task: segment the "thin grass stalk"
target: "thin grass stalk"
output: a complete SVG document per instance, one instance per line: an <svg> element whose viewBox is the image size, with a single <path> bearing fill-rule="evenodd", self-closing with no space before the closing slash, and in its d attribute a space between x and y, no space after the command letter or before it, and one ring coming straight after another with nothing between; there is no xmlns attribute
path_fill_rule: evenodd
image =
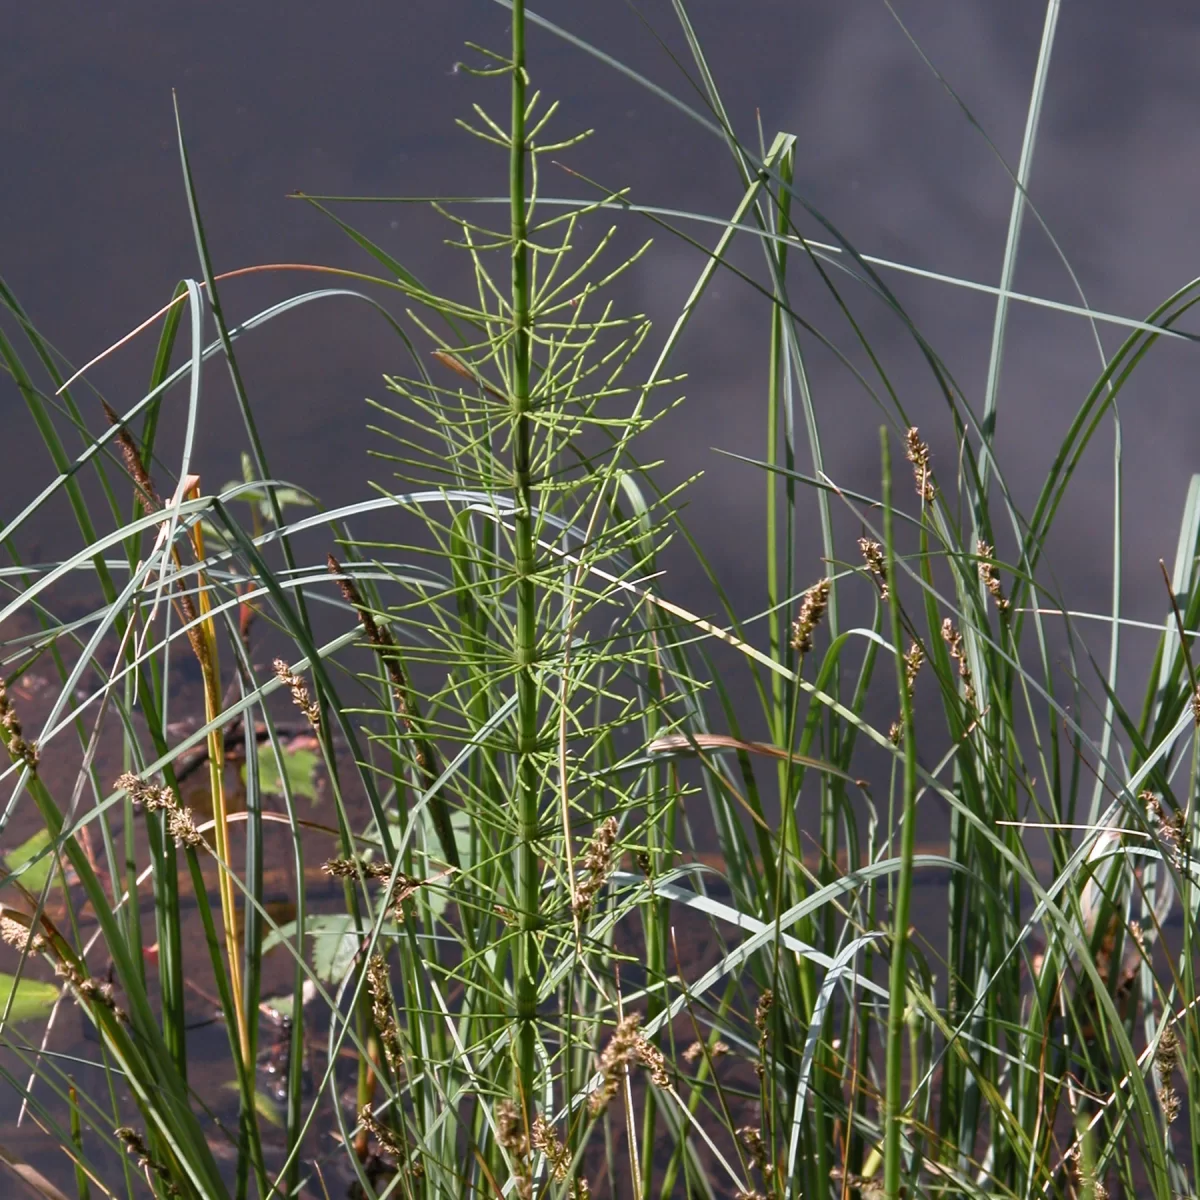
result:
<svg viewBox="0 0 1200 1200"><path fill-rule="evenodd" d="M84 1153L78 1097L73 1077L69 1085L70 1129L72 1145L75 1153L74 1172L78 1200L90 1200L90 1187L87 1173L84 1167Z"/></svg>
<svg viewBox="0 0 1200 1200"><path fill-rule="evenodd" d="M905 1016L907 1004L907 956L915 839L915 806L917 782L916 746L911 694L906 680L901 607L896 570L896 554L891 487L890 450L886 427L881 427L882 489L886 562L889 580L893 581L889 596L892 641L896 665L903 741L903 797L900 818L902 823L899 872L896 889L889 980L884 1114L884 1194L888 1200L899 1200L902 1193L901 1117L905 1107L903 1100L904 1075L903 1071Z"/></svg>
<svg viewBox="0 0 1200 1200"><path fill-rule="evenodd" d="M648 860L650 876L670 867L675 845L675 823L679 794L677 770L672 763L650 771L648 778L648 798L658 794L669 794L675 798L669 803L663 829L656 821L647 821ZM647 980L665 980L667 973L667 943L670 927L670 904L664 899L657 899L646 906L647 918L645 926ZM654 1088L647 1087L643 1100L640 1195L651 1196L656 1155L658 1099ZM647 745L651 744L660 726L661 714L656 700L664 701L667 685L661 655L656 654L647 672L647 705L643 724ZM646 1018L651 1021L665 1005L662 995L656 991L647 998ZM647 618L649 636L655 638L662 625L660 614L652 611ZM661 1046L662 1034L654 1036L654 1044Z"/></svg>
<svg viewBox="0 0 1200 1200"><path fill-rule="evenodd" d="M232 1038L235 1070L241 1101L239 1113L239 1145L236 1174L236 1196L245 1197L250 1167L255 1171L261 1196L266 1193L267 1183L255 1098L255 1071L257 1016L252 1030L248 1014L258 1009L249 1007L249 997L257 991L257 984L247 984L258 973L252 963L249 977L243 974L241 940L238 930L225 778L224 734L220 719L223 709L217 639L208 582L204 574L198 571L197 606L200 624L189 639L200 665L204 687L206 723L212 726L207 738L209 783L214 823L214 845L218 866L218 886L228 975L221 969L221 955L210 937L215 979L222 997L222 1007L233 1016ZM202 916L208 921L206 888L193 850L187 852L195 892ZM205 562L203 531L198 523L191 531L197 562ZM253 727L253 710L244 719ZM261 882L252 899L260 899ZM247 910L247 927L254 918ZM253 753L252 741L248 739L248 753ZM253 859L252 840L247 849ZM248 897L246 910L253 905Z"/></svg>
<svg viewBox="0 0 1200 1200"><path fill-rule="evenodd" d="M256 1015L247 1022L248 1047L243 1052L244 1063L256 1065L258 1052L258 1021L263 953L263 827L258 755L251 737L247 737L244 770L244 788L246 811L246 833L242 944L244 970L242 1004L244 1013ZM258 1116L256 1104L253 1116L243 1111L240 1122L237 1191L239 1200L245 1195L248 1163L247 1149L252 1133L249 1123ZM248 645L248 635L243 643L235 622L230 621L237 670L243 695L252 683L247 667L241 657ZM255 709L251 707L243 713L244 728L250 732L256 725ZM303 890L303 879L301 875L297 890Z"/></svg>
<svg viewBox="0 0 1200 1200"><path fill-rule="evenodd" d="M769 353L768 474L767 542L768 546L768 605L771 612L772 657L791 668L801 660L782 636L781 598L794 593L795 493L794 467L795 435L791 393L794 368L800 371L800 388L806 389L802 361L790 355L790 309L787 297L787 237L791 229L792 183L795 157L794 139L778 136L766 160L778 171L780 186L775 201L774 229L781 240L765 245L774 299ZM804 773L790 757L777 764L777 779L781 809L776 916L808 890L803 871L785 871L785 847L799 864L803 855L798 820L798 804ZM806 1172L801 1190L814 1194L828 1177L826 1092L837 1083L824 1051L815 1067L815 1085L812 1097L813 1119L805 1124L806 1151L801 1155ZM798 730L800 689L794 685L784 690L784 678L772 671L769 722L777 746L792 747ZM782 960L793 983L786 991L795 997L796 1015L807 1024L816 1002L816 982L809 963L796 965L789 956ZM778 492L781 482L785 492L783 548L785 560L781 593L779 574ZM829 828L826 780L822 780L821 847L828 848L836 834ZM777 943L774 986L780 987L780 965ZM774 1143L774 1087L771 1094L771 1147ZM772 227L757 207L754 213L761 228ZM814 729L806 722L803 742L808 745ZM836 671L837 655L833 654L825 663ZM822 881L827 881L829 867L820 866ZM832 630L836 642L835 611L830 613ZM782 456L779 451L780 423L783 427ZM794 1091L789 1073L786 1094ZM774 467L783 466L781 481ZM831 929L832 911L825 924ZM836 730L836 718L829 727Z"/></svg>
<svg viewBox="0 0 1200 1200"><path fill-rule="evenodd" d="M777 662L789 661L784 634L786 615L782 608L778 558L780 549L778 507L780 480L772 468L766 472L767 494L766 515L767 593L770 653ZM769 354L766 458L773 468L778 462L779 429L787 365L784 326L785 315L777 297L772 309ZM794 150L790 147L782 157L778 168L785 185L777 201L775 228L780 237L786 237L790 227L791 180L794 167ZM771 673L770 689L773 711L772 736L776 745L784 746L784 680L778 673ZM785 573L786 596L791 594L791 564L793 537L794 480L785 475L783 483L787 491L787 514L784 546L789 568ZM776 242L772 251L776 262L776 275L781 285L787 281L787 243ZM790 469L792 452L789 421L786 468ZM784 784L785 767L781 764L777 771L781 788Z"/></svg>
<svg viewBox="0 0 1200 1200"><path fill-rule="evenodd" d="M173 838L168 837L163 814L146 814L154 872L152 877L155 902L155 927L159 946L158 969L164 1038L182 1078L187 1079L186 1008L183 977L183 941L180 914L177 852ZM147 667L130 680L150 702L142 704L148 730L157 757L165 757L168 748L161 716L166 689L157 668L158 660L150 655ZM184 311L182 302L169 309L159 338L147 391L152 394L166 379ZM141 464L148 474L153 453L161 404L161 397L146 411L140 449ZM131 919L140 933L139 907L136 887L129 886ZM128 550L131 569L140 560L145 539L141 534ZM126 797L127 830L132 839L135 829L132 798ZM173 768L169 763L164 770L165 785L179 794ZM189 291L183 281L174 288L173 300L181 299ZM136 494L132 501L131 519L136 517L142 506Z"/></svg>
<svg viewBox="0 0 1200 1200"><path fill-rule="evenodd" d="M288 1058L287 1099L285 1119L286 1138L285 1157L287 1164L281 1179L282 1191L285 1196L295 1195L299 1184L301 1163L296 1152L303 1123L303 1085L305 1042L304 990L306 974L303 958L297 958L293 980L292 1012ZM295 900L296 941L302 946L305 934L307 910L307 891L305 883L303 844L295 825L297 815L291 785L280 762L279 773L286 812L295 832L293 839L293 859L296 883ZM271 728L270 717L264 708L264 717L270 734Z"/></svg>
<svg viewBox="0 0 1200 1200"><path fill-rule="evenodd" d="M202 268L210 306L259 480L271 479L264 450L233 346L233 340L224 315L193 180L177 97L173 96L178 150L197 253ZM232 861L222 854L222 907L226 912L226 936L234 1004L243 1065L250 1074L248 1095L244 1091L242 1120L254 1126L252 1141L256 1140L258 1117L253 1098L253 1059L248 1055L255 1041L247 1022L246 1001L241 972L232 904L232 886L224 866ZM279 544L287 569L295 570L295 561L279 499L273 486L267 486L266 496L273 524L280 532ZM306 634L310 628L303 589L297 589L295 600L299 624ZM214 780L214 816L218 797L223 801L223 780ZM223 820L217 819L217 843L228 840ZM385 827L380 831L386 847L390 850L390 837ZM219 712L219 683L217 679L216 708ZM206 709L212 698L206 687ZM331 778L336 781L336 769L331 767ZM215 657L215 640L213 636L212 644Z"/></svg>
<svg viewBox="0 0 1200 1200"><path fill-rule="evenodd" d="M237 926L235 892L231 875L232 861L224 777L224 738L219 718L223 709L219 671L216 631L211 615L211 602L207 587L202 576L198 590L198 610L202 623L194 643L203 677L206 723L213 725L208 737L208 763L211 799L213 809L215 850L218 857L218 883L235 1026L244 1064L251 1062L251 1040L247 1022L240 942ZM193 531L197 561L204 562L203 534L198 524Z"/></svg>
<svg viewBox="0 0 1200 1200"><path fill-rule="evenodd" d="M1183 937L1179 960L1180 996L1185 1014L1183 1043L1186 1047L1189 1069L1188 1137L1194 1171L1200 1163L1200 1105L1197 1101L1197 1081L1200 1076L1200 1025L1197 1017L1196 958L1196 928L1200 913L1200 896L1197 892L1194 874L1198 846L1196 816L1200 778L1200 718L1193 724L1190 768L1187 801L1183 811L1183 825L1180 849L1183 854L1180 900L1183 914ZM1194 677L1189 657L1187 664L1188 688L1193 706L1200 706L1200 692L1193 690L1191 682ZM1180 638L1180 658L1188 657L1186 643Z"/></svg>
<svg viewBox="0 0 1200 1200"><path fill-rule="evenodd" d="M1039 54L1016 175L998 294L996 303L981 425L984 442L979 471L980 483L979 504L987 508L987 484L992 463L1000 377L1007 325L1009 297L1016 271L1022 225L1027 201L1027 195L1061 0L1048 0Z"/></svg>

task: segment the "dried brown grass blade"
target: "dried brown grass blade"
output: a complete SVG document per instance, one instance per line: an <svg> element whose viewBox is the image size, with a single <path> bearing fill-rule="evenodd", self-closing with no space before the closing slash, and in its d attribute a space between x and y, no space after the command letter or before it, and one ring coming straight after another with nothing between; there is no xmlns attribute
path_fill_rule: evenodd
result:
<svg viewBox="0 0 1200 1200"><path fill-rule="evenodd" d="M829 763L812 757L788 751L769 743L744 741L728 735L710 734L668 735L656 739L647 746L648 754L693 754L712 749L729 749L795 763L839 777L864 788L868 786L866 780L857 778Z"/></svg>

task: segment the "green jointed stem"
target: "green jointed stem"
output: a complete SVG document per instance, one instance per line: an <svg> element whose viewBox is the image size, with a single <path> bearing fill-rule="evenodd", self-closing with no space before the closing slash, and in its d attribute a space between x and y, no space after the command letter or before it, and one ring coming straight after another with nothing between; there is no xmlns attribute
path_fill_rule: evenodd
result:
<svg viewBox="0 0 1200 1200"><path fill-rule="evenodd" d="M516 989L517 1047L520 1099L531 1121L534 1071L537 954L536 931L539 890L539 874L535 846L538 818L539 783L534 751L537 738L538 702L534 673L536 602L533 579L534 539L530 452L531 433L530 408L532 341L530 265L527 241L525 114L526 110L525 15L523 0L515 0L512 11L512 60L510 146L510 196L512 259L511 282L513 334L512 340L511 413L513 422L514 554L517 613L516 631L517 681L519 842L517 872L520 935L517 948Z"/></svg>

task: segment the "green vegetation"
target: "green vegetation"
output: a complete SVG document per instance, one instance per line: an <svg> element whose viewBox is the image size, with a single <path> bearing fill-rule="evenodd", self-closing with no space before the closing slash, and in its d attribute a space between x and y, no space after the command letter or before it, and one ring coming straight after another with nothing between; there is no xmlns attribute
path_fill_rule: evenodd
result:
<svg viewBox="0 0 1200 1200"><path fill-rule="evenodd" d="M507 193L438 204L462 253L464 285L437 292L342 220L335 197L308 200L350 234L370 266L230 326L180 135L180 151L200 267L166 309L146 394L123 412L111 410L38 334L5 287L0 357L53 461L48 488L4 523L0 727L5 745L0 1071L23 1111L19 1154L0 1133L0 1161L40 1195L274 1196L535 1197L1191 1196L1200 1135L1200 1050L1191 881L1200 699L1188 632L1200 621L1200 476L1187 498L1165 620L1137 712L1122 705L1116 670L1122 595L1113 588L1109 661L1096 665L1064 616L1045 549L1073 473L1136 367L1200 298L1193 282L1132 328L1080 405L1031 512L1019 508L992 447L1007 305L1057 7L1050 12L1020 165L985 396L970 403L873 266L829 225L814 242L790 133L756 149L737 137L681 0L675 3L704 110L691 113L722 139L743 196L717 233L598 185L591 201L545 196L547 155L586 165L525 59L525 3L513 0L510 47L467 51L482 102L464 124ZM698 614L657 575L664 548L704 555L638 453L638 435L671 413L683 390L680 337L714 280L733 275L765 297L766 613ZM237 361L240 340L299 306L359 295L396 335L397 361L371 419L381 476L370 496L334 513L273 473ZM851 494L826 475L806 354L820 344L879 403L880 495ZM608 288L646 252L617 257L610 221L682 239L696 249L696 284L666 335L621 313ZM882 304L914 338L949 420L957 457L937 462L853 314ZM190 472L205 369L227 365L244 425L244 477L212 495ZM53 562L22 563L17 540L56 498L74 510L82 545ZM818 288L835 301L842 327L818 331L805 313ZM918 851L917 817L949 812L944 845ZM822 561L796 561L801 521L822 530ZM912 898L922 877L941 885L932 929ZM760 279L729 263L735 241L762 250ZM730 664L741 661L761 711L747 712ZM183 456L164 462L160 434L182 425ZM368 512L390 531L386 543L354 534ZM81 616L66 596L98 598Z"/></svg>

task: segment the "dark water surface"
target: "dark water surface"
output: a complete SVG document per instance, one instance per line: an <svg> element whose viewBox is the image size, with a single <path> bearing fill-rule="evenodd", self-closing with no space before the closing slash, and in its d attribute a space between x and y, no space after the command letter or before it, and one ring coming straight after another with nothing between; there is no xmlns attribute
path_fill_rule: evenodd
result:
<svg viewBox="0 0 1200 1200"><path fill-rule="evenodd" d="M503 159L454 128L476 100L503 114L504 89L455 70L465 39L504 48L507 11L488 0L435 0L387 5L310 3L166 5L127 0L115 5L10 6L0 47L0 271L45 334L76 364L87 360L165 303L179 278L199 275L179 168L170 92L175 88L217 270L291 261L372 268L331 222L287 193L495 195L506 188ZM1015 166L1046 8L1012 0L924 0L897 5L898 16L996 147L994 151L879 0L707 1L688 5L739 131L751 141L758 112L768 141L777 129L797 134L797 189L863 252L994 286L1000 273L1013 186L996 153ZM1200 173L1200 16L1193 4L1102 0L1063 4L1030 193L1095 309L1139 318L1200 271L1200 226L1194 216ZM761 606L763 480L756 470L712 453L715 446L758 457L764 450L766 303L730 275L712 290L685 337L675 367L688 372L686 405L652 434L642 456L667 458L663 482L706 471L691 493L689 519L743 613ZM381 373L404 368L394 336L364 306L338 302L307 307L242 342L239 350L274 472L313 490L330 506L365 498L369 441L364 396L382 396ZM559 130L595 127L595 138L566 156L572 167L642 203L727 217L740 193L725 147L693 121L565 41L535 28L529 53L534 85L562 102ZM1200 462L1200 424L1193 420L1196 348L1181 342L1159 345L1123 393L1125 616L1160 621L1164 603L1157 559L1172 559L1188 479ZM1019 304L1012 307L1000 402L999 455L1017 499L1029 509L1055 449L1100 368L1093 334L1081 319ZM1084 459L1053 542L1052 566L1073 608L1104 606L1111 586L1112 440L1106 429ZM669 4L562 3L536 11L618 57L699 111L702 101L667 53L690 63ZM991 297L885 270L883 276L980 408L995 305ZM810 366L829 473L846 486L876 490L878 410L833 355L814 349ZM339 211L440 291L471 295L462 256L443 247L444 226L412 206L362 206ZM949 466L947 422L929 376L899 322L846 287L906 406ZM654 234L657 244L624 284L624 303L655 318L662 337L703 264L696 250L628 217L628 240ZM237 475L242 438L222 366L206 371L195 468L210 486ZM15 388L0 379L7 515L48 481L51 469ZM1027 219L1015 290L1079 303L1046 233ZM152 333L97 368L93 378L118 409L139 400L154 348ZM280 274L230 282L222 295L235 320L320 280ZM18 540L27 558L61 559L79 545L68 511L50 508ZM851 338L812 277L793 294L801 310L848 352ZM704 609L699 572L678 554L662 590ZM801 576L822 574L816 530L800 530ZM578 183L546 173L544 194L586 195ZM735 260L761 278L761 254L747 243ZM1100 337L1110 355L1125 335L1108 326ZM715 227L690 224L688 232L711 246Z"/></svg>
<svg viewBox="0 0 1200 1200"><path fill-rule="evenodd" d="M490 0L378 5L160 6L131 2L62 13L37 5L15 9L0 54L0 151L7 168L0 196L0 270L42 330L76 364L86 361L165 303L179 278L199 275L175 143L171 90L175 88L217 271L265 263L318 263L372 270L375 265L326 218L288 193L375 195L497 195L507 188L503 156L455 127L476 100L503 114L503 86L456 70L467 39L504 48L507 11ZM1013 193L1003 159L1016 164L1045 13L1042 4L969 0L905 3L893 14L881 0L710 3L688 5L737 128L748 142L784 129L797 135L797 191L864 253L987 285L998 283ZM1104 2L1062 6L1029 193L1096 310L1140 318L1200 270L1200 233L1193 212L1200 162L1195 73L1200 17L1190 4ZM742 615L762 611L764 478L759 470L715 453L717 447L758 458L765 451L766 302L746 283L727 273L709 290L674 359L687 400L640 443L643 459L664 457L663 484L705 472L688 493L687 518ZM239 355L275 476L296 480L330 507L366 499L368 477L390 482L387 465L368 458L367 397L386 397L380 375L408 366L392 332L365 305L337 299L299 309L239 342ZM561 102L560 133L594 127L595 137L563 156L575 169L646 204L726 218L741 192L724 144L687 116L576 47L536 26L530 31L533 84ZM1191 419L1194 346L1161 341L1122 392L1124 488L1123 615L1161 622L1165 600L1157 560L1171 561L1200 429ZM1029 513L1060 440L1101 368L1093 333L1081 318L1013 303L1000 394L998 457L1015 500ZM1046 577L1073 610L1104 611L1112 589L1112 425L1107 423L1082 459L1051 538ZM681 68L691 61L669 4L550 4L536 11L623 61L700 113L704 102ZM982 407L994 298L881 268L881 273L978 410ZM878 492L878 408L848 370L810 338L806 350L828 473L842 486ZM910 416L922 426L943 472L953 465L946 409L908 331L851 281L841 284ZM436 289L470 298L473 287L463 255L442 245L448 227L421 206L357 205L339 210ZM704 263L700 252L638 217L624 217L624 245L657 238L617 296L626 310L648 312L661 339ZM244 439L222 364L205 370L194 467L210 489L238 475ZM45 485L51 468L16 391L0 380L7 439L4 513ZM1079 302L1045 231L1026 218L1016 291ZM152 331L90 373L118 409L140 399L154 348ZM870 368L812 271L796 271L791 287L799 311L865 372ZM230 280L222 296L235 320L329 278L286 273ZM16 540L27 559L62 559L80 543L62 499L42 511ZM707 615L717 608L700 571L679 545L666 559L662 592ZM1140 696L1150 636L1126 634L1121 692ZM161 459L177 464L187 390L175 390L165 412ZM798 579L824 574L815 519L798 527ZM413 531L394 513L356 531L403 541ZM763 279L761 253L747 240L734 249L736 265ZM593 194L550 168L542 194ZM1104 625L1082 623L1099 660L1108 656ZM1111 355L1125 331L1102 324L1099 338ZM712 246L719 230L692 222L686 232ZM94 398L77 391L95 430L104 424ZM841 512L843 548L858 525ZM399 315L401 298L382 291L376 295ZM829 238L812 218L804 232Z"/></svg>
<svg viewBox="0 0 1200 1200"><path fill-rule="evenodd" d="M267 261L369 265L328 221L286 193L497 194L505 188L503 161L453 127L477 99L503 112L501 89L455 71L466 38L502 48L507 11L485 0L393 4L160 6L130 0L115 6L14 6L0 53L0 143L6 174L0 197L0 269L45 333L80 363L161 306L180 277L198 274L175 147L170 89L176 89L218 271ZM1012 191L1005 169L878 0L727 4L689 5L738 128L752 141L757 110L768 138L779 128L798 134L798 188L864 252L993 285L998 279ZM1030 193L1097 309L1139 317L1198 271L1200 235L1193 211L1200 166L1195 67L1200 20L1191 4L1107 1L1063 6ZM241 349L275 470L314 488L329 505L362 497L367 394L380 395L379 374L401 365L392 336L360 306L333 304L291 315ZM762 479L754 469L720 460L711 446L761 454L766 330L762 299L728 277L695 319L677 363L689 372L687 407L656 434L673 476L706 470L691 499L693 520L731 587L760 561ZM596 137L568 157L573 167L644 202L725 217L738 199L736 175L721 143L664 103L563 41L535 29L529 54L535 85L562 102L561 130L595 127ZM1164 344L1124 394L1129 614L1159 619L1158 556L1169 557L1200 431L1190 420L1192 350ZM1010 164L1016 161L1045 9L1037 3L930 0L898 7L912 34ZM999 441L1013 488L1027 506L1069 418L1098 372L1098 355L1084 321L1015 305L1003 379ZM884 272L976 405L981 403L993 307L990 297ZM811 367L829 469L841 483L876 479L875 409L831 356L814 352ZM698 109L702 102L631 8L612 0L596 5L549 3L537 11L620 58ZM1060 548L1083 603L1107 593L1111 462L1098 443L1063 519ZM348 214L423 278L451 291L469 287L461 259L436 243L442 228L414 208L367 207ZM663 233L631 281L627 300L666 327L701 266L696 252ZM926 423L937 451L945 422L907 336L875 306L856 302L909 410ZM209 370L197 465L208 481L235 475L238 450L222 370ZM1076 300L1044 233L1027 222L1016 290ZM136 400L153 350L146 338L95 373L114 401ZM287 276L230 284L224 300L241 317L301 286ZM9 443L5 509L46 480L47 463ZM667 3L647 3L641 12L674 53L687 54ZM72 540L65 512L40 526L43 556ZM15 440L33 436L17 396L0 392ZM845 325L828 319L820 326L849 350ZM815 283L796 298L825 314ZM759 271L759 255L749 244L740 261ZM815 538L800 547L817 571ZM712 227L688 229L711 245ZM1121 335L1102 331L1110 353Z"/></svg>

